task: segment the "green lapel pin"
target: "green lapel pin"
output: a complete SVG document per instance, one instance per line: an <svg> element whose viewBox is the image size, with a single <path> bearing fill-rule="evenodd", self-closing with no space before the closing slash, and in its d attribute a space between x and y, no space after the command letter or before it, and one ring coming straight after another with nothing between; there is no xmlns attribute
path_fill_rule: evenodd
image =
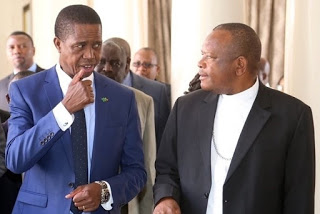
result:
<svg viewBox="0 0 320 214"><path fill-rule="evenodd" d="M101 98L102 102L108 102L108 98L104 97Z"/></svg>

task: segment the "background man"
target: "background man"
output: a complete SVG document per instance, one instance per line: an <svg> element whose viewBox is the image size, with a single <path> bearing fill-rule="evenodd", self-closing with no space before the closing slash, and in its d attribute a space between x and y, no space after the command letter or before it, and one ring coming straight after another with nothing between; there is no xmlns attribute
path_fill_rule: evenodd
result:
<svg viewBox="0 0 320 214"><path fill-rule="evenodd" d="M171 108L169 100L167 96L167 90L164 84L157 81L153 81L135 74L130 69L131 55L131 51L128 42L123 39L119 38L110 38L109 40L113 41L125 50L126 55L127 59L127 63L126 76L122 82L122 84L135 88L139 90L152 97L154 102L155 112L155 120L156 136L157 150L160 144L162 135L170 112Z"/></svg>
<svg viewBox="0 0 320 214"><path fill-rule="evenodd" d="M196 213L219 214L314 214L315 160L314 130L311 108L297 99L259 84L257 75L261 52L261 42L254 30L244 24L236 23L218 25L206 38L202 47L202 57L198 63L200 79L202 88L179 98L174 107L168 120L156 161L156 169L157 175L154 189L155 207L154 214L164 214L175 213L192 214Z"/></svg>
<svg viewBox="0 0 320 214"><path fill-rule="evenodd" d="M270 71L270 65L268 61L264 58L262 58L260 59L259 70L259 75L258 75L261 82L268 87L270 87L269 81Z"/></svg>
<svg viewBox="0 0 320 214"><path fill-rule="evenodd" d="M4 162L3 162L1 167L5 167L5 173L1 176L0 177L0 189L3 191L0 191L0 200L2 204L2 206L1 213L6 214L11 214L22 182L22 178L21 174L15 174L6 168ZM9 89L11 83L18 80L31 75L35 73L31 71L21 71L16 74L15 74L13 78L9 84ZM7 138L8 126L8 119L6 114L4 119L3 116L0 111L0 118L2 122L2 126L0 127L5 135L5 139ZM3 150L1 150L0 155L5 156L5 151L4 149L6 144L6 140L4 140L3 146ZM6 96L8 102L9 104L10 100L9 95Z"/></svg>
<svg viewBox="0 0 320 214"><path fill-rule="evenodd" d="M100 59L102 36L101 21L97 13L89 7L82 5L71 5L61 10L56 20L54 44L60 55L58 64L50 69L33 76L14 82L10 86L10 98L11 116L9 120L9 130L6 151L7 168L16 173L25 172L25 177L12 213L30 213L45 214L90 212L99 214L106 213L106 209L111 213L120 214L120 206L127 203L141 191L145 184L146 176L144 165L138 114L134 95L132 91L93 71Z"/></svg>
<svg viewBox="0 0 320 214"><path fill-rule="evenodd" d="M136 74L140 76L142 76L151 80L156 80L157 76L158 76L160 71L160 67L158 64L158 56L155 50L149 47L146 47L139 49L134 55L132 66L132 71ZM166 85L167 93L170 105L171 107L171 85L166 83L163 83Z"/></svg>
<svg viewBox="0 0 320 214"><path fill-rule="evenodd" d="M20 31L15 31L9 35L6 46L6 51L8 59L12 64L14 69L12 73L4 78L0 80L0 109L8 111L9 109L8 105L5 99L5 96L8 92L8 86L14 75L21 71L29 70L34 72L38 72L44 69L35 64L33 58L35 54L35 49L33 41L30 35L24 32Z"/></svg>
<svg viewBox="0 0 320 214"><path fill-rule="evenodd" d="M150 214L153 210L153 205L152 186L154 185L155 175L155 168L154 168L156 153L155 126L154 119L154 107L152 98L141 91L130 87L134 91L141 125L141 132L143 143L143 147L145 163L145 167L147 172L147 182L145 187L142 192L125 206L122 210L122 214L126 213L133 214ZM125 51L121 47L111 40L107 40L102 44L101 60L94 70L120 83L122 83L127 74L128 67L126 55Z"/></svg>

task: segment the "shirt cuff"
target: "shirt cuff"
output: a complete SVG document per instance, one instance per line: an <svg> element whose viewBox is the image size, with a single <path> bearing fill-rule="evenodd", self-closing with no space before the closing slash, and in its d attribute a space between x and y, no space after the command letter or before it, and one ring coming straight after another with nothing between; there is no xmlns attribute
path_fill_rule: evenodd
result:
<svg viewBox="0 0 320 214"><path fill-rule="evenodd" d="M53 114L55 118L58 125L62 131L64 131L68 129L70 127L74 120L74 115L69 113L68 111L61 102L53 109Z"/></svg>
<svg viewBox="0 0 320 214"><path fill-rule="evenodd" d="M104 181L101 182L105 182L107 184L110 195L110 196L109 200L105 203L101 204L102 207L106 210L111 210L112 208L113 200L111 188L108 182Z"/></svg>

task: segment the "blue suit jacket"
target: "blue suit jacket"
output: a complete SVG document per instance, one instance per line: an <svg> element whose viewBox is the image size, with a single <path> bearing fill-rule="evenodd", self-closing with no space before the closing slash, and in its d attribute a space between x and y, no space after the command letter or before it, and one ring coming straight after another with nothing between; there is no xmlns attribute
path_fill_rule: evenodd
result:
<svg viewBox="0 0 320 214"><path fill-rule="evenodd" d="M75 180L72 157L71 139L69 130L62 131L56 123L52 110L63 98L55 68L47 70L13 83L10 92L11 101L10 105L11 114L6 152L7 168L16 173L26 172L14 209L13 213L36 213L69 214L71 199L65 199L65 195L71 192ZM139 121L134 95L131 90L97 73L94 73L95 88L96 92L95 109L96 117L94 143L91 162L90 181L105 180L110 184L114 201L113 208L110 212L106 211L100 206L94 213L120 213L120 207L130 201L143 187L146 181ZM107 97L109 102L102 102L101 97Z"/></svg>
<svg viewBox="0 0 320 214"><path fill-rule="evenodd" d="M132 76L132 87L142 91L153 98L155 111L155 121L156 137L157 149L158 149L160 144L163 132L171 110L170 101L169 101L167 88L165 84L157 81L150 80L141 76L137 75L130 71L130 72Z"/></svg>

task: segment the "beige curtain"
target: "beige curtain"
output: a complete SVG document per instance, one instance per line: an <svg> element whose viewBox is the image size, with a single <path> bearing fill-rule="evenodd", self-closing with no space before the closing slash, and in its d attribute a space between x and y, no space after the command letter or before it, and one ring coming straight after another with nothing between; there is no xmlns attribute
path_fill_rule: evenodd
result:
<svg viewBox="0 0 320 214"><path fill-rule="evenodd" d="M158 55L158 63L160 67L160 73L157 79L163 82L170 83L171 61L171 0L148 0L148 20L149 18L148 27L149 31L148 32L148 41L149 47L155 49Z"/></svg>
<svg viewBox="0 0 320 214"><path fill-rule="evenodd" d="M260 37L262 44L262 57L266 58L269 62L271 67L270 75L269 79L271 87L276 87L277 83L284 73L284 58L285 36L285 28L286 6L286 0L247 0L247 21L248 25L252 27L257 33Z"/></svg>

